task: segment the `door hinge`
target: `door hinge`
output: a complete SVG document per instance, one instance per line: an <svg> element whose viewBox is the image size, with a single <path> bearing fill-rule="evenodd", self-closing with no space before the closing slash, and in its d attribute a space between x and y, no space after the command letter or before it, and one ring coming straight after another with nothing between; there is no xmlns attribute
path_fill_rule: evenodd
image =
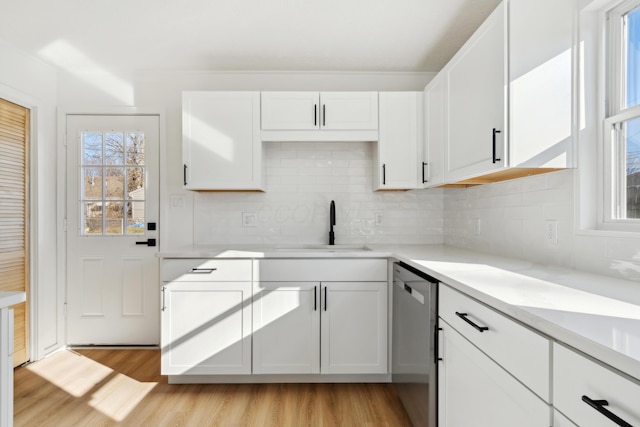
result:
<svg viewBox="0 0 640 427"><path fill-rule="evenodd" d="M65 319L67 318L68 310L67 311L67 306L68 306L66 302L63 305L63 315Z"/></svg>
<svg viewBox="0 0 640 427"><path fill-rule="evenodd" d="M65 217L63 220L63 232L67 232L67 220Z"/></svg>

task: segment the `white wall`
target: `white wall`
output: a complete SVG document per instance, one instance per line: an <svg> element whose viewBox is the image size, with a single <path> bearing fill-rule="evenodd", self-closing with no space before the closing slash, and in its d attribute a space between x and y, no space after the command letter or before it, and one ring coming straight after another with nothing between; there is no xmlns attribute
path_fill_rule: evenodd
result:
<svg viewBox="0 0 640 427"><path fill-rule="evenodd" d="M367 221L357 201L349 200L360 196L326 188L308 195L306 191L283 192L274 191L277 179L281 182L299 181L309 178L305 174L306 165L296 166L296 172L288 178L278 178L273 168L267 183L267 193L263 195L247 193L197 193L183 190L181 150L181 92L185 90L338 90L422 90L434 73L391 73L229 72L148 72L129 77L124 73L114 73L110 80L119 84L101 85L99 81L92 82L90 77L60 72L59 103L67 111L94 113L130 107L163 113L165 118L165 133L161 179L163 183L160 240L161 248L172 248L199 243L235 242L256 243L266 241L292 242L311 239L316 243L321 242L326 227L322 218L322 207L332 199L338 200L339 215L353 216L355 211L359 210L357 221ZM429 218L419 225L417 218L410 234L405 226L394 228L395 204L406 203L415 211L423 203L416 194L403 194L395 203L393 195L382 196L367 192L366 198L373 206L380 198L385 200L375 205L377 209L390 209L384 227L355 231L355 226L338 231L337 239L344 243L377 240L416 241L419 235L429 241L442 241L441 227L442 213L432 209L427 216L439 224L428 230L432 225ZM268 212L290 205L294 200L299 201L310 214L303 222L311 227L302 229L295 219L267 220ZM250 231L239 226L245 202L257 200L260 205L254 209L260 216L260 226ZM309 145L300 145L296 152L306 151ZM371 172L367 170L366 183L361 185L369 185ZM272 166L278 161L273 156L270 161ZM277 199L282 200L282 206L278 205ZM361 233L370 233L365 238ZM367 161L371 161L367 150Z"/></svg>
<svg viewBox="0 0 640 427"><path fill-rule="evenodd" d="M445 189L444 215L445 243L456 246L494 253L501 255L526 259L543 264L556 265L640 282L640 238L631 233L626 234L581 230L574 215L575 197L575 185L580 173L575 168L546 174L464 189ZM545 239L547 219L558 221L558 245L549 245ZM480 218L480 235L474 235L474 218Z"/></svg>
<svg viewBox="0 0 640 427"><path fill-rule="evenodd" d="M195 193L194 198L194 240L196 244L219 243L291 243L328 244L330 200L336 202L336 225L334 229L337 243L443 243L443 190L396 192L373 192L373 158L374 144L370 142L324 142L320 143L298 142L269 142L264 145L266 160L266 193ZM258 221L255 227L242 227L242 212L256 213ZM376 225L374 215L377 211L383 214L382 225Z"/></svg>
<svg viewBox="0 0 640 427"><path fill-rule="evenodd" d="M37 359L64 344L64 334L61 309L64 295L64 290L57 266L57 232L61 227L57 217L56 161L57 153L56 118L57 88L57 76L54 69L14 48L0 39L0 97L31 109L32 124L31 159L31 185L32 215L30 224L32 250L30 283L32 287L31 306L32 313L37 313L37 322L31 329L35 332L31 338L32 354Z"/></svg>

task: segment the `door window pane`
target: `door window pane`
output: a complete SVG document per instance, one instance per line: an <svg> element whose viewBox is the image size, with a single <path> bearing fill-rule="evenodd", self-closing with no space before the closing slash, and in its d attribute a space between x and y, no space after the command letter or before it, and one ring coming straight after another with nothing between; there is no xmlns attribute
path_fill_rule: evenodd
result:
<svg viewBox="0 0 640 427"><path fill-rule="evenodd" d="M124 133L112 133L105 133L105 164L112 165L120 165L124 164Z"/></svg>
<svg viewBox="0 0 640 427"><path fill-rule="evenodd" d="M127 156L127 165L137 165L141 166L144 165L144 133L127 133L127 148L126 152Z"/></svg>
<svg viewBox="0 0 640 427"><path fill-rule="evenodd" d="M124 200L124 168L109 167L105 169L106 175L106 199L111 199Z"/></svg>
<svg viewBox="0 0 640 427"><path fill-rule="evenodd" d="M83 191L82 198L86 200L94 200L96 199L101 200L103 197L103 191L102 168L90 167L82 167L83 182Z"/></svg>
<svg viewBox="0 0 640 427"><path fill-rule="evenodd" d="M144 201L133 201L131 202L127 202L126 207L126 217L127 223L126 234L144 234L145 228L145 221L144 217L145 203Z"/></svg>
<svg viewBox="0 0 640 427"><path fill-rule="evenodd" d="M140 235L145 233L145 193L144 134L140 132L88 132L81 132L81 159L82 165L79 169L81 182L80 203L83 221L82 234L90 236Z"/></svg>
<svg viewBox="0 0 640 427"><path fill-rule="evenodd" d="M102 201L96 202L86 202L82 204L83 212L82 216L84 219L83 234L90 235L102 235L103 218L102 217Z"/></svg>
<svg viewBox="0 0 640 427"><path fill-rule="evenodd" d="M105 219L106 231L105 229L107 235L123 235L124 213L124 203L120 202L107 202L106 207L106 221Z"/></svg>
<svg viewBox="0 0 640 427"><path fill-rule="evenodd" d="M82 150L81 161L82 165L98 165L102 164L102 134L93 132L84 132L82 135Z"/></svg>

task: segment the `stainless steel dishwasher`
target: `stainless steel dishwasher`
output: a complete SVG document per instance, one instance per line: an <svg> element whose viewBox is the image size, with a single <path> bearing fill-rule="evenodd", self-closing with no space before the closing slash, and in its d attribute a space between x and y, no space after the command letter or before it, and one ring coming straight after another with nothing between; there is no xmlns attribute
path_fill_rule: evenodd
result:
<svg viewBox="0 0 640 427"><path fill-rule="evenodd" d="M437 427L437 361L435 355L438 329L437 320L437 303L438 281L424 273L402 262L396 262L393 267L392 358L392 380L399 396L412 422L415 427Z"/></svg>

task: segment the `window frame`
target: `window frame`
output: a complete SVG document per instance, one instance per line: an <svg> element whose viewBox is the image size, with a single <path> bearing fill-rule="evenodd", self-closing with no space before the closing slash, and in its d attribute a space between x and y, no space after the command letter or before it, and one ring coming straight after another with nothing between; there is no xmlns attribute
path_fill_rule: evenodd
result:
<svg viewBox="0 0 640 427"><path fill-rule="evenodd" d="M621 150L623 133L621 124L633 119L640 118L640 105L629 107L622 106L626 96L625 92L626 64L623 60L625 44L622 17L629 12L640 7L640 0L625 0L611 3L602 15L605 27L603 33L605 40L603 44L605 51L602 57L605 62L604 73L604 112L602 132L603 174L603 208L599 228L604 230L640 232L640 218L621 218L621 213L626 214L626 150Z"/></svg>

